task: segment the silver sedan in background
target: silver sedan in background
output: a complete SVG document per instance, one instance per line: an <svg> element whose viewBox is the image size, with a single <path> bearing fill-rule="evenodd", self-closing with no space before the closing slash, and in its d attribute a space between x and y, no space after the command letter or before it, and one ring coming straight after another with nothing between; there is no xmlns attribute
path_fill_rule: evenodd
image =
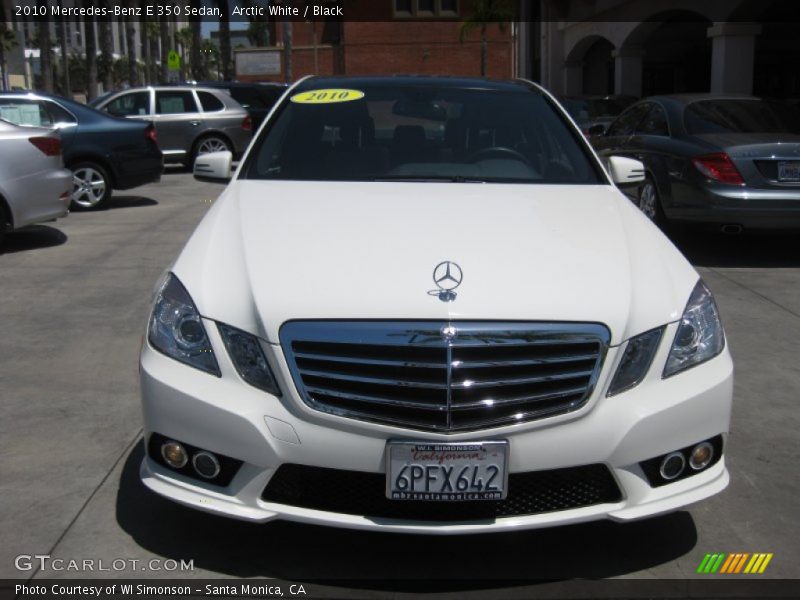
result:
<svg viewBox="0 0 800 600"><path fill-rule="evenodd" d="M113 116L149 121L154 124L165 162L180 162L190 167L198 155L211 152L230 151L237 157L243 154L252 137L253 121L248 112L224 90L199 87L173 86L149 86L129 89L103 96L93 101L90 105Z"/></svg>
<svg viewBox="0 0 800 600"><path fill-rule="evenodd" d="M71 172L63 168L60 136L57 131L43 128L20 127L0 119L0 241L6 232L36 223L53 220L66 215L70 204L73 178Z"/></svg>

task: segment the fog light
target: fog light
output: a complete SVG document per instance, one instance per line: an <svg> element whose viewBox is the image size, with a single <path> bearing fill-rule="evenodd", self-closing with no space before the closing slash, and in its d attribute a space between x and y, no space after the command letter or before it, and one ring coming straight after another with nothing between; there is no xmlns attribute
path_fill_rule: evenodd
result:
<svg viewBox="0 0 800 600"><path fill-rule="evenodd" d="M677 477L682 473L685 467L685 458L681 452L673 452L665 457L662 462L660 468L660 474L664 479L669 480L675 479Z"/></svg>
<svg viewBox="0 0 800 600"><path fill-rule="evenodd" d="M697 445L692 449L689 461L690 466L694 470L700 470L705 468L712 461L714 454L714 450L712 445L706 441Z"/></svg>
<svg viewBox="0 0 800 600"><path fill-rule="evenodd" d="M215 478L220 473L220 465L218 460L212 453L205 451L200 451L194 455L192 460L195 471L204 478L209 479Z"/></svg>
<svg viewBox="0 0 800 600"><path fill-rule="evenodd" d="M172 468L179 469L185 466L188 461L188 456L183 446L179 442L173 441L168 441L161 445L161 454L166 463Z"/></svg>

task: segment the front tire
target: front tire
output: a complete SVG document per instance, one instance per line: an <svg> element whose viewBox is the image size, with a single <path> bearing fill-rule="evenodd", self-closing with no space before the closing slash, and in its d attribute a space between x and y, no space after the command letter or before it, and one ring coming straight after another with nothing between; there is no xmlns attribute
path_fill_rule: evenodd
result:
<svg viewBox="0 0 800 600"><path fill-rule="evenodd" d="M100 208L106 204L112 193L111 180L106 170L97 163L87 161L73 164L70 169L73 173L73 188L71 206L75 211L86 210L92 210Z"/></svg>
<svg viewBox="0 0 800 600"><path fill-rule="evenodd" d="M654 181L649 176L639 190L638 199L638 206L644 215L648 217L653 223L662 228L668 223L662 207L657 188Z"/></svg>

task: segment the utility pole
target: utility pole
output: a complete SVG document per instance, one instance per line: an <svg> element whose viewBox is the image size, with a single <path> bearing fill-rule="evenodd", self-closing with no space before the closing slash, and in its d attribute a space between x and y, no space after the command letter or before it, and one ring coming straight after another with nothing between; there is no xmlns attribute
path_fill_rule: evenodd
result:
<svg viewBox="0 0 800 600"><path fill-rule="evenodd" d="M285 81L287 84L291 84L293 79L292 56L292 22L286 18L282 24L283 41L284 51Z"/></svg>

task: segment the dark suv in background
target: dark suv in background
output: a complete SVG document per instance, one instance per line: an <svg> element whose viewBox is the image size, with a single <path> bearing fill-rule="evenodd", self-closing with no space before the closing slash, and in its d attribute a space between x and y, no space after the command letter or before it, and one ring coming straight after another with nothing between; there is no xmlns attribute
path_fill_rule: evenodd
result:
<svg viewBox="0 0 800 600"><path fill-rule="evenodd" d="M247 110L252 119L254 130L258 128L274 105L288 87L284 84L272 83L224 82L198 82L190 85L226 90L240 105Z"/></svg>

